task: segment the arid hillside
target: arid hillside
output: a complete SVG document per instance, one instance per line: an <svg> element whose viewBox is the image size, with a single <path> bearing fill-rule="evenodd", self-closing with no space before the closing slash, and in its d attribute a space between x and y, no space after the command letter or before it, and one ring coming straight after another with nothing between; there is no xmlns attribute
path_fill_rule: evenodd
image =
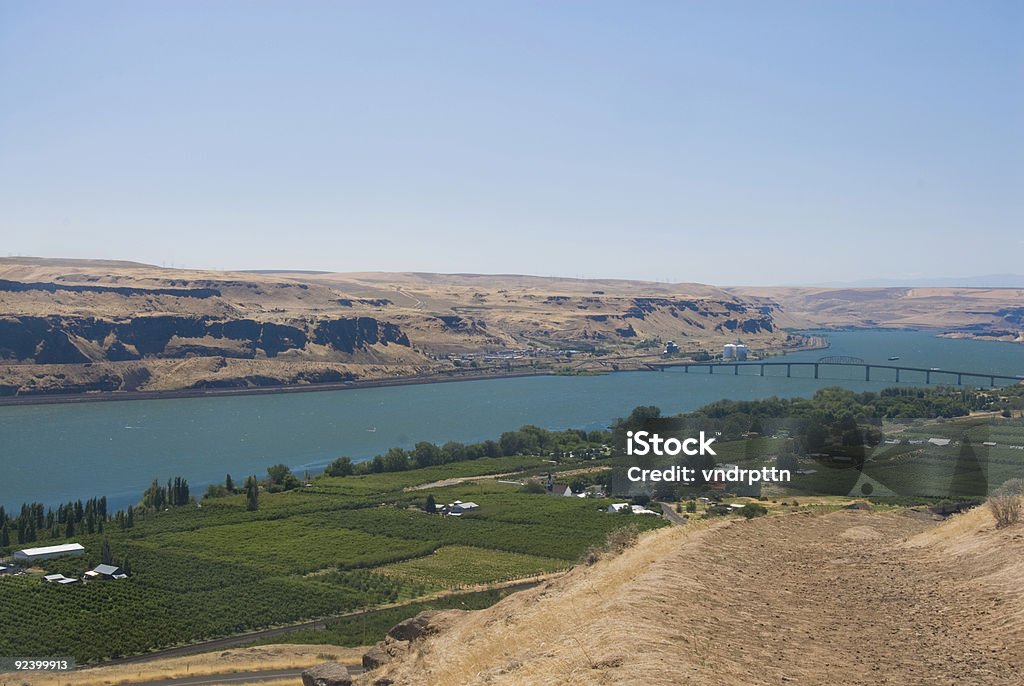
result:
<svg viewBox="0 0 1024 686"><path fill-rule="evenodd" d="M71 392L237 388L460 373L504 372L562 365L603 368L658 356L666 340L675 340L684 351L714 350L741 335L757 351L799 344L775 326L772 310L716 288L702 285L499 276L367 273L219 272L168 269L125 262L0 258L0 362L0 390L9 395Z"/></svg>
<svg viewBox="0 0 1024 686"><path fill-rule="evenodd" d="M653 684L712 683L739 686L753 684L1019 684L1024 655L1024 529L1021 525L997 531L986 509L978 509L939 525L924 513L845 511L823 514L803 513L657 530L619 556L576 568L563 578L511 596L491 608L454 618L452 628L413 644L409 653L360 677L360 684Z"/></svg>
<svg viewBox="0 0 1024 686"><path fill-rule="evenodd" d="M940 329L945 335L992 340L1024 342L1024 289L1004 288L860 288L835 289L817 288L745 287L727 289L738 296L754 300L771 309L778 325L785 328L846 327L925 328Z"/></svg>
<svg viewBox="0 0 1024 686"><path fill-rule="evenodd" d="M161 268L137 263L0 257L0 395L13 396L91 392L134 391L230 390L285 385L338 384L367 380L470 376L523 372L631 369L658 358L668 341L675 341L682 357L720 352L722 344L742 338L754 355L807 345L805 338L787 332L807 327L929 327L950 335L1021 341L1024 328L1024 289L882 289L720 288L699 284L553 278L510 275L395 273L225 272Z"/></svg>

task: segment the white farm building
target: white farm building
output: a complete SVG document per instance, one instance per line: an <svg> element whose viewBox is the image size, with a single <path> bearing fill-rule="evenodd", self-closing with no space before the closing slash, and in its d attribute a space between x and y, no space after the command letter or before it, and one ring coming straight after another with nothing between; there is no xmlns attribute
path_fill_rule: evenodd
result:
<svg viewBox="0 0 1024 686"><path fill-rule="evenodd" d="M85 550L81 544L75 543L65 544L45 547L29 548L17 551L12 555L16 561L29 563L52 558L64 556L73 556L82 555Z"/></svg>

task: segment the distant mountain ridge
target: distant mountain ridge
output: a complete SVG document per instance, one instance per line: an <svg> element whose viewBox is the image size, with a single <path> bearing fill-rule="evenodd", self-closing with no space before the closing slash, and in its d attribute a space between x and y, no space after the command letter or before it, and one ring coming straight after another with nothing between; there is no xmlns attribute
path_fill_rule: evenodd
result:
<svg viewBox="0 0 1024 686"><path fill-rule="evenodd" d="M927 288L931 287L940 288L1024 288L1024 275L1010 274L996 274L980 276L960 277L936 277L902 278L868 279L846 282L829 282L812 284L813 287L832 288Z"/></svg>

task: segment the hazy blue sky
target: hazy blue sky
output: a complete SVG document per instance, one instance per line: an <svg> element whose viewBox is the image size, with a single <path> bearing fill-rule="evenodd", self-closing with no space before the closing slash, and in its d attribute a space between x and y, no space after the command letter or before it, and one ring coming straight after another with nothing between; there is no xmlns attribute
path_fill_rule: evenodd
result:
<svg viewBox="0 0 1024 686"><path fill-rule="evenodd" d="M726 284L785 283L1021 271L1024 264L1024 2L977 2L845 2L482 2L57 2L0 0L0 254L117 258L190 267L502 272L689 280Z"/></svg>

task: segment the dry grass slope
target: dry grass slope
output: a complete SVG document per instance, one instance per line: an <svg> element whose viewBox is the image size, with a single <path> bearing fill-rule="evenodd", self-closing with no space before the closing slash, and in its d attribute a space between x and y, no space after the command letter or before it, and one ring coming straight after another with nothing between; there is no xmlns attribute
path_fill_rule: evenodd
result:
<svg viewBox="0 0 1024 686"><path fill-rule="evenodd" d="M363 676L366 685L385 675L397 684L676 684L685 683L752 684L1019 684L1024 657L1024 526L996 530L989 514L981 509L940 524L904 513L838 512L822 515L797 514L697 527L677 527L650 533L624 554L575 571L539 588L517 594L486 610L470 614L447 633L426 640L407 659Z"/></svg>

